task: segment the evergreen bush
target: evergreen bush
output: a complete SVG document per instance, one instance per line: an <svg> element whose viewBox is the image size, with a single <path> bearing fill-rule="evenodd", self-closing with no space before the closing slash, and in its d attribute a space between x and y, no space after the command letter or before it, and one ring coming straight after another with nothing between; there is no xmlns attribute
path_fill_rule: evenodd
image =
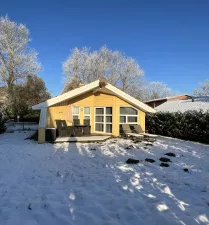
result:
<svg viewBox="0 0 209 225"><path fill-rule="evenodd" d="M6 129L4 121L0 121L0 134L5 132Z"/></svg>
<svg viewBox="0 0 209 225"><path fill-rule="evenodd" d="M37 123L39 122L40 112L38 111L31 111L29 112L23 116L20 117L20 122L37 122Z"/></svg>
<svg viewBox="0 0 209 225"><path fill-rule="evenodd" d="M209 143L209 111L205 113L202 111L188 111L184 113L177 112L173 113L164 113L160 112L153 114L147 114L146 117L146 128L147 132L154 134L171 137L178 138L186 140L196 141L205 143Z"/></svg>

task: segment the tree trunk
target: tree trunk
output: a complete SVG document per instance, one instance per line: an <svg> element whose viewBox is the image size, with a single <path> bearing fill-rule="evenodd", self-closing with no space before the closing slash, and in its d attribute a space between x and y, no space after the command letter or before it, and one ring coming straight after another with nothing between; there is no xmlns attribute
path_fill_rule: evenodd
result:
<svg viewBox="0 0 209 225"><path fill-rule="evenodd" d="M16 101L15 90L15 86L12 82L8 82L8 97L9 103L10 101L12 115L16 118L18 113Z"/></svg>

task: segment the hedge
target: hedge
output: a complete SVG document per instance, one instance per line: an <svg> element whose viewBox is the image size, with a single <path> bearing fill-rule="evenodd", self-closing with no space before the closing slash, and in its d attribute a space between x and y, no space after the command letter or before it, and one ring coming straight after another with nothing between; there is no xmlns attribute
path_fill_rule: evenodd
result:
<svg viewBox="0 0 209 225"><path fill-rule="evenodd" d="M150 133L155 134L181 139L201 142L205 143L209 143L209 112L205 113L201 111L188 111L184 113L177 112L175 113L164 113L160 112L153 114L147 114L146 117L146 131Z"/></svg>
<svg viewBox="0 0 209 225"><path fill-rule="evenodd" d="M37 122L38 123L39 122L40 112L35 111L31 111L33 112L30 112L27 114L23 116L21 116L19 121L22 122Z"/></svg>
<svg viewBox="0 0 209 225"><path fill-rule="evenodd" d="M0 134L5 132L6 129L4 121L0 121Z"/></svg>

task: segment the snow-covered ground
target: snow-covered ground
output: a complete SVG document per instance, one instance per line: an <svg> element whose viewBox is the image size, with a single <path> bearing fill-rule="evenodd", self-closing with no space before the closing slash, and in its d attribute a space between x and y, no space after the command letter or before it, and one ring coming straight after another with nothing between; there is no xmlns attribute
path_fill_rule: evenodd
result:
<svg viewBox="0 0 209 225"><path fill-rule="evenodd" d="M141 224L145 225L186 224L190 225L197 224L209 224L209 146L175 139L161 138L152 145L145 147L145 143L134 143L130 140L118 139L110 139L103 143L81 143L45 144L39 145L33 141L24 139L30 133L17 132L9 134L0 135L0 225L67 225L71 224L100 225L137 225ZM176 157L171 157L170 167L160 167L159 158L168 152L176 153ZM138 165L129 165L124 162L129 158L142 160ZM157 160L153 164L145 162L145 158L151 158ZM187 168L190 172L184 172L183 168ZM132 145L129 150L125 148Z"/></svg>

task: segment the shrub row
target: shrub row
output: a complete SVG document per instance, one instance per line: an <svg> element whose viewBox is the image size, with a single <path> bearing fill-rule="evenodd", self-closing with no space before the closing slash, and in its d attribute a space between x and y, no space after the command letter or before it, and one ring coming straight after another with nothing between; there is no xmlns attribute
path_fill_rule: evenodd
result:
<svg viewBox="0 0 209 225"><path fill-rule="evenodd" d="M36 111L31 111L33 112L29 112L29 113L25 115L20 117L20 122L37 122L38 124L39 120L40 114L39 116L40 113Z"/></svg>
<svg viewBox="0 0 209 225"><path fill-rule="evenodd" d="M5 132L6 128L4 122L5 121L0 121L0 134Z"/></svg>
<svg viewBox="0 0 209 225"><path fill-rule="evenodd" d="M146 117L146 129L149 133L178 138L186 140L196 141L205 143L209 143L209 112L205 113L201 111L188 111L184 113L177 112L175 113L163 113L159 112L154 114L147 114Z"/></svg>

